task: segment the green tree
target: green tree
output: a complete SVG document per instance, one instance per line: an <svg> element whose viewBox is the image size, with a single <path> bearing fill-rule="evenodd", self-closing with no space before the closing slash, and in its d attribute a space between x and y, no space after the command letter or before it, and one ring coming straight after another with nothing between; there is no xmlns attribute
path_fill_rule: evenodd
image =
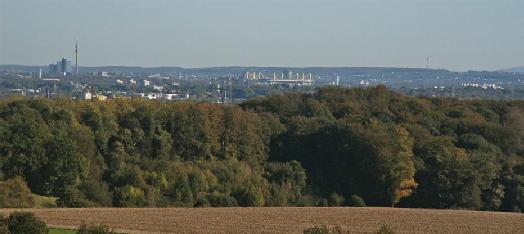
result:
<svg viewBox="0 0 524 234"><path fill-rule="evenodd" d="M25 234L47 234L48 230L47 225L42 221L29 212L13 212L7 219L7 226L10 233Z"/></svg>

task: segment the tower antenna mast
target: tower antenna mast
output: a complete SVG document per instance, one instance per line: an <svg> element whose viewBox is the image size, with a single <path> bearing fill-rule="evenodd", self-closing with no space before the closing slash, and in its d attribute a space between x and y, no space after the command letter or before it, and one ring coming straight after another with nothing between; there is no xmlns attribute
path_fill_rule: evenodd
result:
<svg viewBox="0 0 524 234"><path fill-rule="evenodd" d="M77 75L79 74L78 65L78 40L76 40L75 49L75 74Z"/></svg>

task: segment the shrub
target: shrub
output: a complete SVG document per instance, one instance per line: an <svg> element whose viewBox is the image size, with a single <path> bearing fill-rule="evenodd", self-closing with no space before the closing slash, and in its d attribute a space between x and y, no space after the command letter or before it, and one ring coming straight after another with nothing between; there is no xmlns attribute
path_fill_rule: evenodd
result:
<svg viewBox="0 0 524 234"><path fill-rule="evenodd" d="M32 197L31 192L27 184L23 178L19 176L17 176L12 179L10 179L4 182L0 182L0 208L26 208L34 206L34 202Z"/></svg>
<svg viewBox="0 0 524 234"><path fill-rule="evenodd" d="M357 195L352 195L350 198L350 206L359 207L365 207L366 205L365 201L359 196Z"/></svg>
<svg viewBox="0 0 524 234"><path fill-rule="evenodd" d="M211 206L211 205L207 199L202 197L200 198L198 198L194 206L197 207L207 207Z"/></svg>
<svg viewBox="0 0 524 234"><path fill-rule="evenodd" d="M327 207L329 204L327 199L323 198L322 198L318 200L317 199L316 206L321 207Z"/></svg>
<svg viewBox="0 0 524 234"><path fill-rule="evenodd" d="M107 226L103 225L92 225L82 224L79 228L77 232L77 234L117 234Z"/></svg>
<svg viewBox="0 0 524 234"><path fill-rule="evenodd" d="M384 225L382 225L377 231L372 234L393 234L395 233L390 226Z"/></svg>
<svg viewBox="0 0 524 234"><path fill-rule="evenodd" d="M129 185L119 188L115 189L115 194L113 198L113 202L115 206L120 207L130 207L143 206L146 204L145 195L144 191L140 188Z"/></svg>
<svg viewBox="0 0 524 234"><path fill-rule="evenodd" d="M317 202L317 197L311 195L305 194L307 195L303 195L300 200L298 200L296 205L299 206L315 206Z"/></svg>
<svg viewBox="0 0 524 234"><path fill-rule="evenodd" d="M329 199L329 205L332 206L339 206L343 205L343 204L345 200L343 196L337 193L333 192L330 196Z"/></svg>
<svg viewBox="0 0 524 234"><path fill-rule="evenodd" d="M10 233L17 234L47 234L48 230L47 226L44 222L37 218L30 212L13 212L7 219L7 228Z"/></svg>
<svg viewBox="0 0 524 234"><path fill-rule="evenodd" d="M302 232L305 234L344 234L349 233L349 231L345 231L340 228L340 226L329 227L324 225L320 226L317 226L307 229Z"/></svg>
<svg viewBox="0 0 524 234"><path fill-rule="evenodd" d="M214 207L234 207L238 206L238 203L235 198L227 195L217 193L207 194L207 199L211 206Z"/></svg>

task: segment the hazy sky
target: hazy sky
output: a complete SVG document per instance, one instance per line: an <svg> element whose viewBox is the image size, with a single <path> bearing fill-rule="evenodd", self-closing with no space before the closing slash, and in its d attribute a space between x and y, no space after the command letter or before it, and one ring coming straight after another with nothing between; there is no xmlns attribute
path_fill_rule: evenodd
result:
<svg viewBox="0 0 524 234"><path fill-rule="evenodd" d="M45 65L56 61L63 56L73 60L75 37L80 41L80 65L87 66L110 65L165 66L197 67L238 65L243 66L372 66L425 67L425 57L429 55L431 67L455 70L482 69L490 70L524 65L524 0L170 0L0 0L0 64Z"/></svg>

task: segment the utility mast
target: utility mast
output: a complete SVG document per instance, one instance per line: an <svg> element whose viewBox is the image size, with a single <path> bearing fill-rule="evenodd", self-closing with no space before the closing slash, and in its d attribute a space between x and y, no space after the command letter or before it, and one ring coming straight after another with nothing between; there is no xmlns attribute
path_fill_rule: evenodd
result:
<svg viewBox="0 0 524 234"><path fill-rule="evenodd" d="M427 64L426 69L429 70L429 56L426 56L426 66Z"/></svg>
<svg viewBox="0 0 524 234"><path fill-rule="evenodd" d="M77 75L79 74L78 65L78 40L76 40L75 49L75 74Z"/></svg>

